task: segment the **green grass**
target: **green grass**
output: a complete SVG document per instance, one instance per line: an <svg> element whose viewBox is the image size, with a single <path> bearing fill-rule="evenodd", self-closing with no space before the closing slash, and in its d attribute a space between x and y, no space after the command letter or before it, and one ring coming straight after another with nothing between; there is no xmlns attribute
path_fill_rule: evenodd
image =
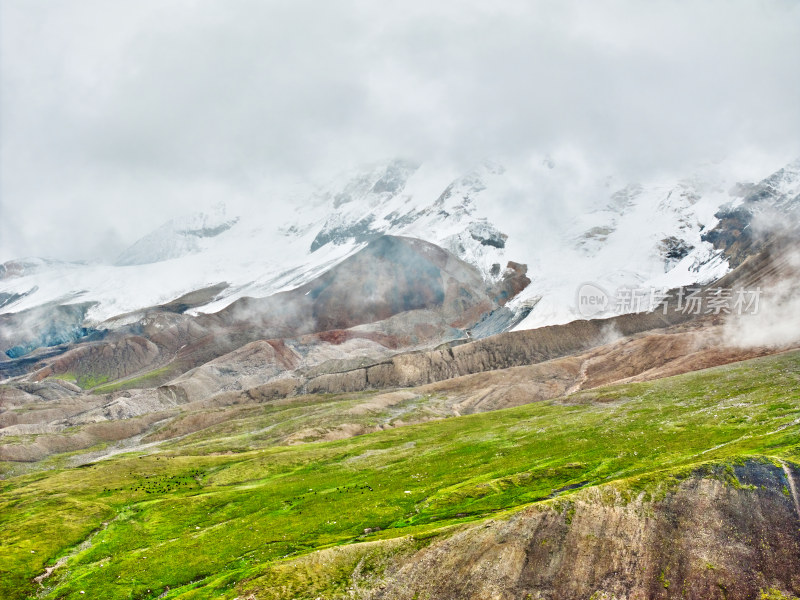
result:
<svg viewBox="0 0 800 600"><path fill-rule="evenodd" d="M109 376L101 374L77 374L69 372L53 375L52 378L61 380L73 383L86 390L94 388L103 384L109 380Z"/></svg>
<svg viewBox="0 0 800 600"><path fill-rule="evenodd" d="M166 373L170 372L170 367L166 366L161 368L153 370L138 376L114 382L106 383L110 378L106 377L95 385L91 386L93 393L100 394L128 389L149 387L151 384L158 383Z"/></svg>
<svg viewBox="0 0 800 600"><path fill-rule="evenodd" d="M169 365L161 368L150 371L141 375L117 381L110 381L111 377L106 374L95 373L91 374L78 374L70 372L52 375L52 378L61 380L73 383L86 390L90 390L94 393L100 394L127 389L148 387L149 385L159 383L170 370Z"/></svg>
<svg viewBox="0 0 800 600"><path fill-rule="evenodd" d="M399 549L414 535L415 545L457 523L501 514L532 503L565 501L574 490L611 482L632 497L644 492L654 496L703 463L724 463L765 456L800 462L800 353L796 352L658 381L605 388L554 401L387 430L340 441L260 448L227 454L208 431L165 447L163 453L151 456L123 455L82 468L49 471L0 480L0 597L9 600L41 594L43 598L87 598L80 591L102 598L233 598L241 594L243 579L266 590L278 582L289 589L343 592L348 579L335 575L362 559L347 551L353 541L396 538ZM312 551L324 548L338 549L328 579L308 580L311 569L287 569L287 559L314 561ZM62 557L69 557L41 588L30 580ZM385 558L377 548L364 564L379 571ZM235 434L222 424L214 431L222 438ZM364 528L380 529L365 536Z"/></svg>
<svg viewBox="0 0 800 600"><path fill-rule="evenodd" d="M68 372L66 373L57 374L50 376L54 379L57 379L71 383L77 384L78 378L74 373Z"/></svg>

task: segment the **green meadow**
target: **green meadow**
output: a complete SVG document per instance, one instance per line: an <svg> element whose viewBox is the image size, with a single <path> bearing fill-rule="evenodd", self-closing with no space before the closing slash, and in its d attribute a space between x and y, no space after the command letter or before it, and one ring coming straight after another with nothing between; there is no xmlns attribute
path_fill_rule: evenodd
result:
<svg viewBox="0 0 800 600"><path fill-rule="evenodd" d="M793 352L656 381L609 387L499 411L438 420L335 441L279 445L274 437L253 434L258 427L280 428L288 414L268 404L249 411L242 420L221 424L141 454L130 453L76 468L59 468L0 480L0 598L102 598L245 598L250 591L295 590L292 597L344 594L357 556L348 550L356 542L385 540L370 547L367 568L380 569L390 553L410 551L464 523L502 516L530 504L564 502L577 491L609 483L630 496L659 493L703 465L729 464L750 458L800 463L800 352ZM322 548L341 548L340 558L324 568L296 566ZM347 405L347 398L320 399L318 403L291 407L293 417L325 409L334 420L337 402Z"/></svg>

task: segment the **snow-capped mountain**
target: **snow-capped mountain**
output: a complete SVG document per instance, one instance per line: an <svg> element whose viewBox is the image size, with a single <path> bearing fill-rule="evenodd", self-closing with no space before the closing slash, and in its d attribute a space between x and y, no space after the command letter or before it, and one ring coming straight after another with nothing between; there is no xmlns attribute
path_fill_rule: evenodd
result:
<svg viewBox="0 0 800 600"><path fill-rule="evenodd" d="M531 283L509 306L513 309L535 306L517 328L532 328L581 318L575 307L575 292L582 282L592 282L610 291L621 286L671 287L711 281L728 272L728 260L705 236L717 225L719 212L745 204L782 210L797 204L800 191L800 160L751 184L722 175L723 169L706 168L684 178L629 183L610 179L596 182L602 199L577 214L553 205L555 200L542 191L558 185L559 165L550 159L533 177L488 162L461 174L406 160L393 160L357 170L315 189L295 191L291 210L264 209L229 215L224 206L171 221L136 242L111 264L77 264L30 260L7 263L0 271L0 313L11 313L50 303L94 303L87 316L92 324L146 307L162 304L194 290L225 282L227 286L209 302L193 309L195 313L215 312L244 296L263 297L303 285L384 234L416 237L442 246L478 268L488 282L499 280L509 260L528 264ZM542 211L552 215L548 221L540 218Z"/></svg>
<svg viewBox="0 0 800 600"><path fill-rule="evenodd" d="M489 278L499 278L498 269L492 277L492 264L503 262L504 235L477 213L471 195L484 188L478 173L446 182L415 164L404 161L393 161L345 175L325 189L309 191L295 211L282 221L276 218L276 209L229 216L223 207L169 222L130 246L112 265L62 263L50 269L41 261L19 261L36 265L36 269L10 270L1 279L0 292L17 297L1 309L12 313L49 302L95 301L88 317L96 322L145 307L161 304L193 290L224 282L229 285L215 301L196 310L211 313L244 296L261 297L302 285L363 247L369 241L384 234L415 236L452 249L483 269ZM488 167L480 170L484 177L493 173Z"/></svg>

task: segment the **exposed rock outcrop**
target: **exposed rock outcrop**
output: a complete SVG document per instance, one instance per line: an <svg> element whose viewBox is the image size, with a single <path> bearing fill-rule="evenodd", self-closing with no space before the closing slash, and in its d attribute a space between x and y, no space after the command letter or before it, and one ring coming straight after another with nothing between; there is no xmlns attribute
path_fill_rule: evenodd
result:
<svg viewBox="0 0 800 600"><path fill-rule="evenodd" d="M439 600L506 599L536 598L549 600L671 598L748 600L771 588L792 595L800 594L800 519L791 500L783 491L787 484L783 470L772 464L752 461L736 467L726 477L721 466L709 474L697 473L659 500L649 500L645 494L632 501L624 501L612 488L591 490L545 508L532 507L504 520L494 520L461 530L409 556L400 557L386 573L378 589L363 594L364 599L396 600L427 597ZM456 576L441 577L442 572Z"/></svg>

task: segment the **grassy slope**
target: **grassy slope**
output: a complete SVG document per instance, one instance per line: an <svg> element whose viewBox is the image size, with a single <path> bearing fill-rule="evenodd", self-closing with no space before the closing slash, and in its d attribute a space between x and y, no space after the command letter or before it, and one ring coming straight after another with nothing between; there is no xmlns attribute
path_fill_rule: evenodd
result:
<svg viewBox="0 0 800 600"><path fill-rule="evenodd" d="M282 444L299 442L324 441L327 434L334 434L342 428L355 427L364 432L445 418L452 415L452 411L438 396L416 395L387 406L369 402L379 392L359 392L352 394L326 394L292 397L264 405L226 408L219 410L219 422L189 435L165 443L164 447L184 453L201 454L226 450L238 452ZM180 417L176 423L164 427L171 437L179 433ZM145 439L147 441L158 438L158 433ZM194 415L190 413L185 417L191 419Z"/></svg>
<svg viewBox="0 0 800 600"><path fill-rule="evenodd" d="M800 351L658 381L605 388L554 401L400 428L334 442L272 447L228 454L207 454L206 438L200 455L194 443L175 444L159 456L122 456L87 467L19 477L0 482L0 598L27 598L40 588L30 580L62 556L70 556L39 591L51 598L157 598L170 586L166 598L235 598L240 580L261 576L260 585L297 576L282 569L280 559L354 541L433 533L438 528L542 500L570 484L594 485L611 481L638 486L668 478L669 472L707 461L737 460L745 456L770 456L800 461ZM363 529L378 527L381 531L364 536Z"/></svg>
<svg viewBox="0 0 800 600"><path fill-rule="evenodd" d="M96 383L90 386L82 385L85 389L91 388L94 393L101 394L122 390L147 387L157 384L165 379L168 374L172 373L169 365L140 374L131 376L107 383L109 377L98 378Z"/></svg>

